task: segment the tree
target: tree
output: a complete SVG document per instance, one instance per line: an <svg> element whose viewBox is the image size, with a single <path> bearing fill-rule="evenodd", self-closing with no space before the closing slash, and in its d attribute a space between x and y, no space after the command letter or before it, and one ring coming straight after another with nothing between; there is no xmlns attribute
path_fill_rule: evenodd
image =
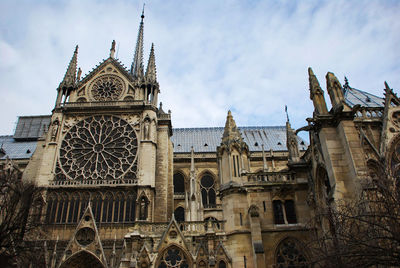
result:
<svg viewBox="0 0 400 268"><path fill-rule="evenodd" d="M314 234L313 238L309 245L311 249L313 258L313 263L318 267L400 267L400 184L398 180L389 175L381 173L380 176L374 176L370 179L366 179L362 186L361 192L355 199L349 200L340 200L325 206L320 207L316 209L316 214L311 223Z"/></svg>
<svg viewBox="0 0 400 268"><path fill-rule="evenodd" d="M40 213L42 204L40 190L33 182L22 180L22 172L15 167L11 160L7 159L3 169L0 170L0 267L25 267L26 262L33 263L32 258L37 258L37 252L32 252L34 245L25 240L29 236L35 236L35 231L37 231L40 221Z"/></svg>

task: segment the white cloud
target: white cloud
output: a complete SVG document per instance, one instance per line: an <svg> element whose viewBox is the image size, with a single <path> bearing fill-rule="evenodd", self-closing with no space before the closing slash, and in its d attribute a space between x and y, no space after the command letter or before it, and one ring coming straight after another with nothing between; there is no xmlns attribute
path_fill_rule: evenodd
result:
<svg viewBox="0 0 400 268"><path fill-rule="evenodd" d="M309 99L307 67L311 66L319 79L322 87L325 87L324 75L329 71L334 72L341 82L346 74L352 86L381 96L385 79L397 92L400 86L399 65L400 24L397 15L400 5L391 1L298 1L160 1L146 2L145 35L145 60L146 64L151 41L155 43L156 60L161 91L160 99L164 104L164 110L172 109L173 127L224 126L227 110L231 108L238 125L283 125L285 120L284 105L287 104L293 127L299 127L305 124L305 118L312 115L312 104ZM11 0L0 3L0 86L2 114L0 121L0 134L12 134L13 125L18 115L49 114L53 108L57 87L63 77L75 45L80 44L79 65L86 74L100 61L107 57L112 39L116 39L118 46L118 56L126 66L130 66L136 40L141 8L141 2L121 1L67 1L56 4L45 1L18 5Z"/></svg>

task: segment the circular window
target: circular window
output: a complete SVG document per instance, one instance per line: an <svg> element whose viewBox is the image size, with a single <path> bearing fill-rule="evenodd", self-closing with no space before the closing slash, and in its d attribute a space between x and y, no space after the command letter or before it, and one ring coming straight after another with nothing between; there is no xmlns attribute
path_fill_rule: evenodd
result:
<svg viewBox="0 0 400 268"><path fill-rule="evenodd" d="M119 99L122 94L124 86L124 82L118 77L113 75L106 75L98 78L93 82L91 89L91 93L94 99L98 101L114 101Z"/></svg>
<svg viewBox="0 0 400 268"><path fill-rule="evenodd" d="M94 230L88 227L86 227L79 230L76 235L76 239L79 244L83 246L86 246L90 244L94 241L95 235L95 234Z"/></svg>
<svg viewBox="0 0 400 268"><path fill-rule="evenodd" d="M101 115L87 118L79 122L68 131L61 143L59 159L61 168L70 179L83 180L91 179L96 180L104 179L108 180L119 179L123 177L128 178L136 177L136 160L138 143L135 131L129 123L122 119L114 116Z"/></svg>

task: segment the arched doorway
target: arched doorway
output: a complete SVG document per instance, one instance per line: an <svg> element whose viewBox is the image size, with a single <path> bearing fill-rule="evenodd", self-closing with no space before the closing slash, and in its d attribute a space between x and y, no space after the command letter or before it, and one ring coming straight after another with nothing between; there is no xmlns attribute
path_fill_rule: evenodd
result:
<svg viewBox="0 0 400 268"><path fill-rule="evenodd" d="M77 253L68 258L60 267L61 268L105 268L105 267L98 258L91 253L90 253L86 251L81 251Z"/></svg>

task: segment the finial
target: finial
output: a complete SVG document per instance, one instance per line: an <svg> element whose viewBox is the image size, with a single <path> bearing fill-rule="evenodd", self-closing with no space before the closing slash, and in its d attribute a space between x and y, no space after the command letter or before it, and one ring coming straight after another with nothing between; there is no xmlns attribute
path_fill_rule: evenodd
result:
<svg viewBox="0 0 400 268"><path fill-rule="evenodd" d="M110 51L110 58L114 58L115 52L115 45L116 43L114 39L112 42L112 43Z"/></svg>
<svg viewBox="0 0 400 268"><path fill-rule="evenodd" d="M308 71L309 76L310 76L314 75L313 71L311 67L310 68L309 66Z"/></svg>
<svg viewBox="0 0 400 268"><path fill-rule="evenodd" d="M143 23L143 20L145 16L144 15L144 11L145 3L143 3L143 5L141 17Z"/></svg>
<svg viewBox="0 0 400 268"><path fill-rule="evenodd" d="M287 109L287 105L285 105L285 111L287 118L287 122L289 122L289 117Z"/></svg>
<svg viewBox="0 0 400 268"><path fill-rule="evenodd" d="M349 88L350 88L349 84L348 79L345 75L344 78L344 80L345 82L343 86L343 88L345 91Z"/></svg>
<svg viewBox="0 0 400 268"><path fill-rule="evenodd" d="M78 50L79 46L77 44L75 48L74 54L77 54L78 52Z"/></svg>
<svg viewBox="0 0 400 268"><path fill-rule="evenodd" d="M387 82L385 80L384 84L387 91L390 91L391 90Z"/></svg>

